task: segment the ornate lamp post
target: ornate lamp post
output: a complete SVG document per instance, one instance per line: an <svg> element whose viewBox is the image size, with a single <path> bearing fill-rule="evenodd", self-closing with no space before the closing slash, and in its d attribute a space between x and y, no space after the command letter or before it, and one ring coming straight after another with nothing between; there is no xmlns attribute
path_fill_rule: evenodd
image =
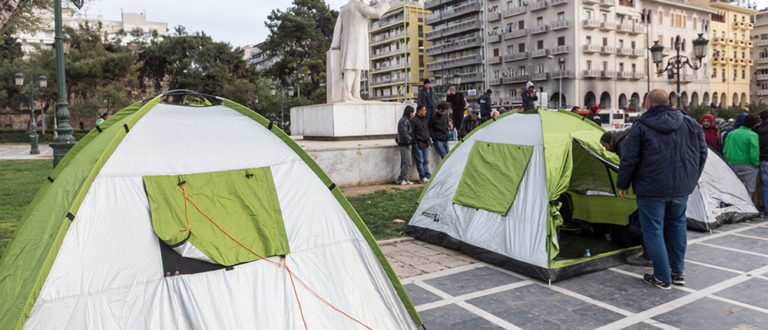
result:
<svg viewBox="0 0 768 330"><path fill-rule="evenodd" d="M280 94L281 104L280 108L281 116L281 120L280 125L281 129L285 129L284 122L284 105L285 91L281 91ZM275 85L271 85L270 88L270 95L275 96L277 93L277 88ZM294 88L292 87L288 87L287 89L287 93L289 97L293 97L294 93Z"/></svg>
<svg viewBox="0 0 768 330"><path fill-rule="evenodd" d="M30 154L39 154L38 139L37 130L34 112L34 99L35 85L31 76L30 75L29 88L29 98L30 120L29 126L33 129L29 135L30 139ZM15 73L14 78L15 84L21 88L24 84L24 75L21 73ZM40 75L38 78L38 83L40 88L47 88L47 77L44 75Z"/></svg>
<svg viewBox="0 0 768 330"><path fill-rule="evenodd" d="M652 59L657 67L657 73L660 74L664 73L665 71L669 73L670 77L676 76L677 109L682 109L680 89L680 70L686 66L687 66L694 70L697 70L701 68L701 61L706 55L707 47L709 40L703 38L701 32L698 38L692 42L694 49L694 55L696 58L693 62L685 56L681 56L680 52L682 44L679 37L676 39L674 47L676 48L676 56L669 58L667 65L662 71L661 67L661 63L663 60L663 53L664 47L658 44L656 40L654 44L650 49L652 55Z"/></svg>
<svg viewBox="0 0 768 330"><path fill-rule="evenodd" d="M53 163L54 167L56 166L77 141L72 134L73 130L69 123L70 114L68 109L65 70L65 60L64 56L68 53L70 40L68 36L63 33L62 6L62 0L54 0L55 32L55 46L57 77L57 88L58 100L56 106L56 114L57 126L56 128L57 136L50 145L53 149L54 154ZM83 4L83 0L72 0L72 2L77 8L81 8Z"/></svg>

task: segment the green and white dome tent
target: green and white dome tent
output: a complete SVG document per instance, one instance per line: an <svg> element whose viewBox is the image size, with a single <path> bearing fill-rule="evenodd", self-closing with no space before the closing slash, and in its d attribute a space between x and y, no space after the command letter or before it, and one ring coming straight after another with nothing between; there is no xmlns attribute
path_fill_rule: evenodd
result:
<svg viewBox="0 0 768 330"><path fill-rule="evenodd" d="M560 208L562 200L569 203L573 218L589 224L589 231L595 228L621 235L628 224L628 216L637 208L633 196L627 196L626 202L617 198L616 177L620 157L602 148L599 142L604 130L584 117L568 112L541 111L532 114L507 113L478 127L451 151L441 164L422 194L419 205L406 230L408 234L420 240L460 250L472 256L539 279L555 281L580 274L610 267L623 262L624 254L637 247L622 247L615 236L577 235L570 231L557 229L564 223ZM747 216L751 210L744 208L719 209L711 207L722 198L730 198L730 193L713 190L719 183L711 180L692 193L687 214L692 222L699 218L723 217L721 212L733 212ZM719 169L721 160L715 156L716 161L706 167L705 171ZM713 180L729 180L733 178L716 179L716 174L701 176ZM586 256L586 249L591 249L591 256Z"/></svg>
<svg viewBox="0 0 768 330"><path fill-rule="evenodd" d="M145 102L139 102L121 110L83 138L51 173L25 213L14 239L0 262L0 329L42 328L213 328L222 329L255 328L415 329L422 324L415 309L366 226L343 195L310 157L276 126L249 109L228 100L185 91L172 91ZM206 100L196 106L165 103L168 98L189 97Z"/></svg>

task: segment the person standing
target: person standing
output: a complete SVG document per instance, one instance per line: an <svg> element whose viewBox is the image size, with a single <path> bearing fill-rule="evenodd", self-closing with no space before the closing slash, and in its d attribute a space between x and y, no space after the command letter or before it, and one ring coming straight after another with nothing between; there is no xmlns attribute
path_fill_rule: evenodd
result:
<svg viewBox="0 0 768 330"><path fill-rule="evenodd" d="M601 108L597 105L593 105L590 107L590 111L588 115L587 115L589 120L590 119L598 125L600 126L601 124L601 120L599 115L600 109Z"/></svg>
<svg viewBox="0 0 768 330"><path fill-rule="evenodd" d="M759 140L760 155L759 157L760 161L759 170L761 191L761 195L764 209L764 215L768 216L768 111L762 111L759 115L761 123L756 130Z"/></svg>
<svg viewBox="0 0 768 330"><path fill-rule="evenodd" d="M441 102L437 107L437 112L429 120L430 135L437 151L438 155L443 159L450 150L448 141L449 139L449 130L450 132L448 116L446 112L448 105L447 103Z"/></svg>
<svg viewBox="0 0 768 330"><path fill-rule="evenodd" d="M428 166L429 164L429 148L430 132L427 117L426 119L427 110L425 105L419 105L416 116L410 119L414 139L412 148L414 159L419 176L422 183L426 183L431 177Z"/></svg>
<svg viewBox="0 0 768 330"><path fill-rule="evenodd" d="M431 87L430 80L425 78L424 82L423 87L419 90L417 102L418 106L425 106L427 110L426 119L430 118L434 113L437 105L439 101L437 94Z"/></svg>
<svg viewBox="0 0 768 330"><path fill-rule="evenodd" d="M536 109L535 103L538 99L537 93L535 89L534 84L529 80L526 85L526 90L522 94L522 105L525 112L530 112Z"/></svg>
<svg viewBox="0 0 768 330"><path fill-rule="evenodd" d="M491 112L492 96L492 90L488 89L485 94L484 94L478 99L478 103L480 108L480 124L490 119Z"/></svg>
<svg viewBox="0 0 768 330"><path fill-rule="evenodd" d="M464 111L467 105L466 99L462 93L456 90L456 87L453 86L449 88L448 93L446 97L447 102L449 102L451 106L453 127L457 129L457 130L461 127L461 123L464 116Z"/></svg>
<svg viewBox="0 0 768 330"><path fill-rule="evenodd" d="M722 151L720 141L720 130L716 127L713 115L707 113L702 116L701 121L701 127L704 133L707 144L716 151L720 152Z"/></svg>
<svg viewBox="0 0 768 330"><path fill-rule="evenodd" d="M667 94L663 90L655 89L649 93L647 105L648 111L636 121L624 143L617 180L618 196L623 200L631 185L636 196L637 210L646 249L653 263L653 274L644 274L643 281L660 289L670 289L672 284L685 286L684 271L684 262L687 243L686 218L686 210L688 195L692 193L704 168L708 152L703 132L696 121L673 108L669 103Z"/></svg>
<svg viewBox="0 0 768 330"><path fill-rule="evenodd" d="M753 131L760 123L759 117L753 114L749 114L743 118L742 125L738 128L728 133L724 145L723 154L728 164L730 164L738 176L745 186L751 197L753 196L756 189L760 163L760 150L758 134Z"/></svg>
<svg viewBox="0 0 768 330"><path fill-rule="evenodd" d="M459 138L462 139L478 126L479 126L479 110L473 109L468 115L463 118L461 127L458 132Z"/></svg>
<svg viewBox="0 0 768 330"><path fill-rule="evenodd" d="M410 120L414 115L414 108L409 105L405 107L403 114L398 123L397 143L401 161L400 164L400 174L396 182L401 185L413 184L414 183L408 180L408 176L411 170L412 157L411 156L411 150L413 142L413 131Z"/></svg>

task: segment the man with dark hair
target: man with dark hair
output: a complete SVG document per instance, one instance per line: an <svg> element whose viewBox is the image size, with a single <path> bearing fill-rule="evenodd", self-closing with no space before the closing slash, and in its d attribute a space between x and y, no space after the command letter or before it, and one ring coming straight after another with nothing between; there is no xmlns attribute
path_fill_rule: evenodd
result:
<svg viewBox="0 0 768 330"><path fill-rule="evenodd" d="M449 102L451 106L451 116L454 128L458 130L461 126L461 123L464 116L464 111L467 105L466 99L463 94L459 91L457 91L456 87L453 86L449 88L448 93L446 97L447 102Z"/></svg>
<svg viewBox="0 0 768 330"><path fill-rule="evenodd" d="M408 176L411 170L412 157L411 156L412 152L411 150L413 142L413 131L410 120L414 115L414 108L409 105L405 107L402 116L398 123L398 129L397 140L398 150L401 158L400 167L400 174L396 182L401 185L414 184L408 180Z"/></svg>
<svg viewBox="0 0 768 330"><path fill-rule="evenodd" d="M437 151L442 160L449 151L449 146L448 142L449 136L449 127L448 116L446 112L449 104L442 102L437 105L437 111L429 120L430 135Z"/></svg>
<svg viewBox="0 0 768 330"><path fill-rule="evenodd" d="M478 102L480 109L480 124L490 119L492 109L491 111L492 100L491 98L492 94L492 90L488 89L485 94L478 98Z"/></svg>
<svg viewBox="0 0 768 330"><path fill-rule="evenodd" d="M759 115L762 122L756 130L759 140L760 153L759 158L760 162L759 169L762 198L764 208L764 215L768 216L768 111L762 111Z"/></svg>
<svg viewBox="0 0 768 330"><path fill-rule="evenodd" d="M635 122L624 144L616 184L619 191L619 197L623 200L631 185L636 196L637 210L646 249L653 262L653 274L644 274L643 281L660 289L672 289L670 284L685 285L684 266L687 237L686 209L688 197L697 185L707 158L708 150L703 133L696 121L670 106L666 92L656 88L649 93L647 105L648 111Z"/></svg>
<svg viewBox="0 0 768 330"><path fill-rule="evenodd" d="M573 108L572 106L571 112L574 113L579 114L580 110L579 106L574 106Z"/></svg>
<svg viewBox="0 0 768 330"><path fill-rule="evenodd" d="M730 164L745 186L750 195L752 197L756 189L760 163L760 150L758 134L753 131L760 123L760 118L754 114L749 114L743 118L742 126L727 134L723 151L726 161Z"/></svg>
<svg viewBox="0 0 768 330"><path fill-rule="evenodd" d="M423 105L427 108L427 112L426 119L430 118L433 114L439 101L437 94L431 87L430 80L425 78L423 86L419 91L418 95L417 100L419 106Z"/></svg>
<svg viewBox="0 0 768 330"><path fill-rule="evenodd" d="M425 105L419 105L416 116L410 119L414 140L412 150L416 166L421 182L426 184L431 176L428 166L429 164L429 146L430 134L428 122L426 116L427 110Z"/></svg>
<svg viewBox="0 0 768 330"><path fill-rule="evenodd" d="M458 132L459 138L462 139L478 126L479 126L479 110L473 108L468 115L463 118L461 127Z"/></svg>
<svg viewBox="0 0 768 330"><path fill-rule="evenodd" d="M600 142L604 147L607 150L621 156L621 151L624 145L626 138L630 131L629 129L619 131L613 131L604 133L601 138Z"/></svg>
<svg viewBox="0 0 768 330"><path fill-rule="evenodd" d="M535 110L535 102L539 100L533 83L529 80L526 85L526 90L522 94L522 106L525 112L529 112Z"/></svg>

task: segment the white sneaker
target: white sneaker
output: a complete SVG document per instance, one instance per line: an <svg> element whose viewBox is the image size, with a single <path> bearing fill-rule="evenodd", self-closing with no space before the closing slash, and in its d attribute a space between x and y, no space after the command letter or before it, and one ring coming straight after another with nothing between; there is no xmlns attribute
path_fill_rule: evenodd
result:
<svg viewBox="0 0 768 330"><path fill-rule="evenodd" d="M413 185L414 183L411 181L407 181L405 182L409 185Z"/></svg>
<svg viewBox="0 0 768 330"><path fill-rule="evenodd" d="M422 181L422 183L428 183L429 182L429 178L424 178Z"/></svg>
<svg viewBox="0 0 768 330"><path fill-rule="evenodd" d="M401 185L407 185L408 183L408 181L399 181L398 184Z"/></svg>

